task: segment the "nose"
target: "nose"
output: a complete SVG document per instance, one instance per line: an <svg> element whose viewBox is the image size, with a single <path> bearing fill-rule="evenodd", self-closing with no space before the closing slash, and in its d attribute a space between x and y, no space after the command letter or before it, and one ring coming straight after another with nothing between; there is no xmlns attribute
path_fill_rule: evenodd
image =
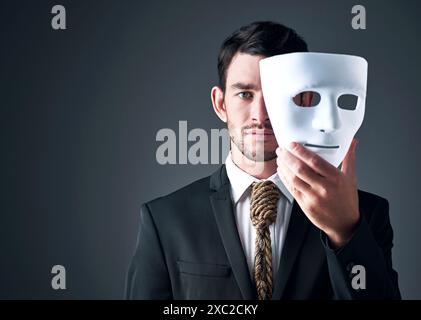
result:
<svg viewBox="0 0 421 320"><path fill-rule="evenodd" d="M269 119L264 100L262 95L259 96L261 97L256 97L253 102L251 109L251 117L253 122L262 123L262 124L269 121Z"/></svg>
<svg viewBox="0 0 421 320"><path fill-rule="evenodd" d="M320 131L328 133L339 129L341 125L338 109L335 97L330 96L327 101L321 101L319 105L315 107L315 112L314 117L312 123L312 127Z"/></svg>

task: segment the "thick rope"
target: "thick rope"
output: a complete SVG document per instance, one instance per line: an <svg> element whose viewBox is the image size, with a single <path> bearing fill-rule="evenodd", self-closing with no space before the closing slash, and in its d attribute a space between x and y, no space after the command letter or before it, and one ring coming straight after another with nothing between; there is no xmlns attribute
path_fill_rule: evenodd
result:
<svg viewBox="0 0 421 320"><path fill-rule="evenodd" d="M269 225L275 222L277 213L277 203L281 194L278 188L273 182L268 180L256 183L253 183L251 197L251 209L250 213L252 224L256 229L256 233L254 270L254 274L259 300L266 300L271 299L272 295L273 287L272 258L272 250Z"/></svg>

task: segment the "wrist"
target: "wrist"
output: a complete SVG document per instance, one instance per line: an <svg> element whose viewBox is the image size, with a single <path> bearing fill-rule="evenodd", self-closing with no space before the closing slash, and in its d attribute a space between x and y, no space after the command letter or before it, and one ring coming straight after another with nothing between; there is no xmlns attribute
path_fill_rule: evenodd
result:
<svg viewBox="0 0 421 320"><path fill-rule="evenodd" d="M350 237L345 236L338 234L330 234L326 233L327 236L331 247L335 250L339 248L344 246L349 239Z"/></svg>
<svg viewBox="0 0 421 320"><path fill-rule="evenodd" d="M343 228L339 231L334 230L329 232L325 232L328 237L333 249L337 249L345 245L352 237L357 227L359 220L359 216L357 220L358 221L356 221L350 225L344 228Z"/></svg>

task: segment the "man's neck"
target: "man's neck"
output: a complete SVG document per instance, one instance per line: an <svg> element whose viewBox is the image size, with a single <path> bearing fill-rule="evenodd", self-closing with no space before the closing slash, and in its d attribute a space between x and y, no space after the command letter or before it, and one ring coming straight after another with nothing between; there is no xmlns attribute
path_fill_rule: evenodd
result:
<svg viewBox="0 0 421 320"><path fill-rule="evenodd" d="M249 159L243 155L236 145L232 144L231 149L231 157L234 164L242 170L254 177L258 179L266 179L273 175L276 171L277 167L276 158L269 161L265 161L257 162Z"/></svg>

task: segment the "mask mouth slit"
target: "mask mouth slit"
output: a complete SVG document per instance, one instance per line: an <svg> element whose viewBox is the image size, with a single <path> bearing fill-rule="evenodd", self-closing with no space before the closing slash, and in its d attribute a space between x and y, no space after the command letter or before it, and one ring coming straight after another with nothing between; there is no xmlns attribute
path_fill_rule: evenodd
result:
<svg viewBox="0 0 421 320"><path fill-rule="evenodd" d="M339 148L338 144L337 146L328 146L320 145L305 143L304 146L309 147L323 148L328 149L337 149Z"/></svg>

